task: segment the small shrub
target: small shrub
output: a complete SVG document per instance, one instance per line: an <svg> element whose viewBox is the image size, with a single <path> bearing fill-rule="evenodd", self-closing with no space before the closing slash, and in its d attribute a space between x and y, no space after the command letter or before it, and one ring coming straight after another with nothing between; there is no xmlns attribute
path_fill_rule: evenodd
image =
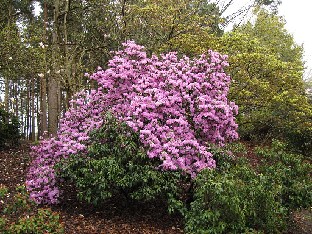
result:
<svg viewBox="0 0 312 234"><path fill-rule="evenodd" d="M232 147L234 154L229 157L227 151L215 147L212 151L216 157L217 165L217 170L205 170L201 172L195 180L194 193L194 199L189 208L181 209L185 218L185 230L189 233L279 233L286 230L290 212L293 210L301 208L309 208L312 203L312 194L311 165L303 156L294 154L287 151L286 145L278 141L273 141L272 148L258 148L254 151L259 158L260 164L255 168L250 166L246 158L235 157L235 154L240 153L245 150L236 144Z"/></svg>
<svg viewBox="0 0 312 234"><path fill-rule="evenodd" d="M288 209L309 208L312 203L312 178L311 180L312 164L305 160L304 156L288 152L287 151L287 145L281 142L274 140L271 148L258 148L256 152L260 158L261 157L263 161L259 169L263 174L267 175L271 182L282 188L282 200L283 206L290 208Z"/></svg>
<svg viewBox="0 0 312 234"><path fill-rule="evenodd" d="M3 214L9 215L12 214L17 214L17 215L30 211L31 207L34 204L30 201L29 200L29 193L28 195L25 186L17 186L15 190L16 190L16 193L14 195L14 199L9 203L5 204L2 210ZM3 195L5 196L9 194L9 190L6 188L4 189L6 193Z"/></svg>
<svg viewBox="0 0 312 234"><path fill-rule="evenodd" d="M88 153L85 155L78 154L60 162L56 168L60 176L72 180L75 184L78 191L78 197L83 200L96 204L108 198L118 194L124 195L127 200L131 199L138 200L151 200L167 192L176 190L179 177L179 173L175 172L166 172L157 168L160 164L159 159L151 159L146 155L146 151L140 142L139 134L135 133L128 125L117 120L109 114L107 114L102 128L94 131L90 138L91 144L88 149Z"/></svg>
<svg viewBox="0 0 312 234"><path fill-rule="evenodd" d="M29 216L30 212L35 208L35 204L29 200L29 194L27 194L25 186L18 186L16 189L16 193L12 199L8 198L9 192L8 188L3 185L0 185L0 197L1 201L0 218L0 233L5 234L25 234L30 233L43 234L50 233L59 234L64 233L64 229L63 225L60 221L59 215L55 212L48 208L39 208L37 212Z"/></svg>
<svg viewBox="0 0 312 234"><path fill-rule="evenodd" d="M0 231L3 232L4 232L7 222L7 219L4 217L0 217Z"/></svg>
<svg viewBox="0 0 312 234"><path fill-rule="evenodd" d="M6 112L0 105L0 150L6 147L7 146L14 146L18 143L20 138L19 129L19 124L18 119L14 116Z"/></svg>
<svg viewBox="0 0 312 234"><path fill-rule="evenodd" d="M0 199L6 196L8 192L8 189L5 185L1 184L0 185Z"/></svg>
<svg viewBox="0 0 312 234"><path fill-rule="evenodd" d="M215 145L209 145L210 150L213 154L217 165L216 170L221 171L225 171L229 169L236 163L236 159L239 157L246 157L247 155L247 150L244 144L237 142L232 143L228 144L224 147L220 147Z"/></svg>
<svg viewBox="0 0 312 234"><path fill-rule="evenodd" d="M64 233L64 228L60 222L59 219L59 215L55 212L54 212L49 208L39 208L37 214L36 214L30 217L26 217L22 218L16 223L11 225L7 232L9 234L29 233L44 234L48 233L51 234L57 234Z"/></svg>
<svg viewBox="0 0 312 234"><path fill-rule="evenodd" d="M308 128L307 126L306 128L298 130L294 129L290 129L287 133L287 140L289 143L294 149L295 150L307 157L311 159L310 160L312 159L312 127ZM310 123L312 122L311 120Z"/></svg>
<svg viewBox="0 0 312 234"><path fill-rule="evenodd" d="M268 183L268 179L265 175L257 174L247 163L243 161L232 167L227 171L219 172L215 170L206 170L201 173L196 180L195 199L185 217L186 221L186 231L189 233L241 233L259 230L270 233L275 233L281 230L285 229L286 215L286 209L280 204L279 200L280 188Z"/></svg>

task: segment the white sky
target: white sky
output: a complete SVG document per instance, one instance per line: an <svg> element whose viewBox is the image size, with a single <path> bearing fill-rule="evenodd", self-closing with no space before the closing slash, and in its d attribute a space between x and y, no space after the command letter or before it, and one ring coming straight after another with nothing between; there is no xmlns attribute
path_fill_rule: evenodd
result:
<svg viewBox="0 0 312 234"><path fill-rule="evenodd" d="M278 7L278 15L283 16L286 22L285 27L289 33L293 35L295 42L299 45L303 45L304 51L305 70L304 78L312 78L312 27L310 26L312 23L312 0L282 0L282 4ZM234 3L226 13L229 13L251 2L248 0L238 0L233 2ZM247 20L251 18L250 15L245 18Z"/></svg>
<svg viewBox="0 0 312 234"><path fill-rule="evenodd" d="M299 45L303 44L304 49L305 53L304 59L306 62L306 69L305 78L309 78L312 74L312 26L311 28L312 20L312 0L282 0L282 4L279 8L279 15L284 16L286 23L286 29L293 35L295 40Z"/></svg>

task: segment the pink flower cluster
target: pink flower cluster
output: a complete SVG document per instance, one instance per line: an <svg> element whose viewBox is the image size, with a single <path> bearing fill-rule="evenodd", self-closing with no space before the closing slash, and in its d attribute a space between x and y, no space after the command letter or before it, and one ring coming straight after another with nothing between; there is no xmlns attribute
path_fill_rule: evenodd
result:
<svg viewBox="0 0 312 234"><path fill-rule="evenodd" d="M45 179L53 169L54 164L60 160L78 152L83 152L87 150L89 132L102 126L104 113L110 111L117 118L125 122L135 131L139 132L142 144L146 147L148 157L161 159L162 164L158 167L165 170L181 170L189 174L193 177L203 168L215 168L215 162L206 143L215 143L220 145L238 138L235 116L238 108L234 103L227 100L230 78L224 71L224 67L228 66L227 56L211 51L194 60L187 57L179 58L176 53L169 53L160 57L153 55L149 58L142 47L129 40L124 46L124 50L115 53L114 57L109 62L107 70L100 69L89 78L97 81L99 85L98 90L93 90L89 93L83 92L76 95L69 110L61 121L58 136L42 142L32 150L35 158L28 175L27 187L31 194L31 198L38 203L55 203L59 195L56 185L56 179L51 176L49 180Z"/></svg>
<svg viewBox="0 0 312 234"><path fill-rule="evenodd" d="M30 199L39 204L56 204L60 195L60 192L57 185L58 179L55 175L54 165L62 159L66 159L70 154L83 153L87 151L88 140L90 132L95 129L100 128L103 122L102 113L104 112L102 104L103 94L94 90L92 90L90 94L86 92L77 93L71 102L71 106L65 114L65 118L61 119L57 137L53 137L49 139L42 140L39 145L33 146L31 154L33 159L27 175L26 183L26 187L30 194Z"/></svg>

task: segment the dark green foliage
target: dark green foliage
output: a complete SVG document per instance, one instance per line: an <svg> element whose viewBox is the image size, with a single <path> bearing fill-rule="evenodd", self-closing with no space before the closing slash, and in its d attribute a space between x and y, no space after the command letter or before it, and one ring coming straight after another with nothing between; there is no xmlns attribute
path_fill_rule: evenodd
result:
<svg viewBox="0 0 312 234"><path fill-rule="evenodd" d="M167 172L156 169L160 161L149 159L146 155L146 150L141 144L138 134L132 131L127 125L116 120L111 115L107 115L103 127L91 134L88 154L74 155L58 164L57 170L62 177L71 179L77 187L79 198L96 204L112 196L124 195L127 200L148 200L164 197L168 200L169 212L179 211L185 219L185 232L190 233L278 233L287 231L291 211L298 209L311 207L312 201L311 165L303 156L289 153L285 145L278 141L273 141L272 146L268 148L247 149L241 144L232 144L222 148L211 145L209 147L217 162L217 168L213 170L204 170L193 180L179 172ZM250 153L258 162L258 166L251 165L246 158Z"/></svg>
<svg viewBox="0 0 312 234"><path fill-rule="evenodd" d="M312 181L311 177L312 169L312 164L306 160L302 155L295 154L287 152L287 145L282 143L278 141L273 141L272 148L268 149L258 148L256 152L257 152L258 156L262 158L263 162L259 168L260 172L266 175L272 184L281 187L281 201L284 206L291 209L303 208L307 208L311 207L312 201Z"/></svg>
<svg viewBox="0 0 312 234"><path fill-rule="evenodd" d="M287 139L289 143L294 149L296 151L306 156L311 160L312 158L312 129L310 128L304 128L299 131L295 129L288 129L287 134L286 132ZM312 124L312 119L311 122Z"/></svg>
<svg viewBox="0 0 312 234"><path fill-rule="evenodd" d="M59 234L64 233L64 228L60 222L59 219L60 219L59 215L55 212L54 212L49 208L39 208L37 214L36 214L30 217L26 217L19 219L17 223L11 225L9 229L4 231L4 234L14 234L19 233L23 234L30 233L44 234L46 233L55 234Z"/></svg>
<svg viewBox="0 0 312 234"><path fill-rule="evenodd" d="M14 196L13 202L6 202L6 196L11 193L10 192L8 188L0 184L0 199L5 199L3 204L3 209L0 210L1 214L8 215L14 214L19 216L24 213L30 211L32 205L34 205L33 203L28 200L29 196L29 194L27 194L26 189L24 186L17 186L15 190L16 190L16 194Z"/></svg>
<svg viewBox="0 0 312 234"><path fill-rule="evenodd" d="M19 129L19 123L16 117L7 113L0 105L0 150L4 148L6 146L13 146L17 144L20 138Z"/></svg>
<svg viewBox="0 0 312 234"><path fill-rule="evenodd" d="M9 195L11 191L4 185L0 184L0 200L2 201L0 204L0 234L26 234L30 233L43 234L48 233L59 234L64 233L64 227L60 220L59 214L53 211L49 208L40 208L35 212L33 212L35 204L31 202L24 186L18 186L16 189L16 193L12 200ZM16 219L15 222L12 220Z"/></svg>
<svg viewBox="0 0 312 234"><path fill-rule="evenodd" d="M191 204L191 208L186 215L186 231L189 233L243 233L251 229L258 230L262 230L268 233L275 233L285 228L286 210L279 201L280 188L268 183L268 178L264 175L258 174L245 163L239 163L225 172L209 171L205 171L196 179L195 201Z"/></svg>
<svg viewBox="0 0 312 234"><path fill-rule="evenodd" d="M74 155L58 164L57 166L60 176L72 180L75 184L78 191L78 197L83 200L96 204L110 197L122 194L128 200L150 200L170 192L177 191L177 182L180 176L178 172L164 172L158 169L159 161L147 157L145 149L141 145L138 134L133 132L125 123L121 123L108 114L103 127L92 134L90 139L91 145L89 146L87 155Z"/></svg>
<svg viewBox="0 0 312 234"><path fill-rule="evenodd" d="M194 200L191 204L189 209L184 209L184 213L187 233L279 233L287 230L287 224L290 211L299 208L307 208L311 206L312 202L312 182L310 177L311 169L311 164L305 162L301 156L287 153L284 145L279 142L275 141L271 149L258 148L257 152L257 156L262 159L261 165L257 168L253 168L244 158L227 157L228 159L222 159L226 154L219 150L214 150L219 162L217 170L203 170L195 180Z"/></svg>

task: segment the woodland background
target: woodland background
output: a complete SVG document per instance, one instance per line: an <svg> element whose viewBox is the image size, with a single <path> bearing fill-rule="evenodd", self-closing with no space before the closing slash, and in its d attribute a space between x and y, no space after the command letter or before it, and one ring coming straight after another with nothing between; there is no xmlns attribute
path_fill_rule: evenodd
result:
<svg viewBox="0 0 312 234"><path fill-rule="evenodd" d="M307 141L311 135L311 81L302 79L304 68L303 57L303 48L295 43L293 37L284 29L285 21L277 15L280 1L258 0L254 1L230 15L225 15L226 11L235 1L176 0L172 1L160 0L83 1L69 0L48 0L42 1L15 0L2 2L0 10L0 48L1 110L15 116L19 123L20 132L25 139L36 140L46 132L50 135L56 135L59 120L64 114L74 93L84 88L90 89L93 84L83 74L95 72L97 66L104 67L111 56L110 51L117 50L123 41L130 39L146 47L149 52L157 54L173 50L189 56L193 56L211 49L230 55L230 65L228 72L233 78L229 100L234 100L239 107L238 123L241 139L248 139L285 138L298 146L301 151L305 151L309 145ZM255 14L254 22L245 22L244 18L251 10ZM233 29L225 33L225 27L234 23Z"/></svg>

